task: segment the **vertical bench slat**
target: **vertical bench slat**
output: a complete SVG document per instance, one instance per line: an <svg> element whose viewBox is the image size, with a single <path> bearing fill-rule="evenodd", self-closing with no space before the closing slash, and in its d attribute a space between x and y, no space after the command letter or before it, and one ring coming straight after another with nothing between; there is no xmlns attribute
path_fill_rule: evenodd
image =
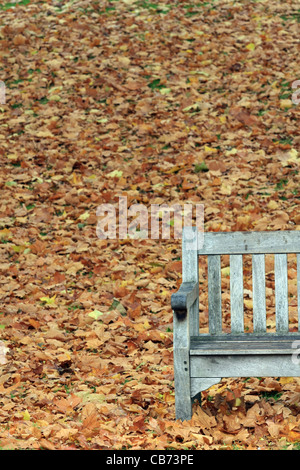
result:
<svg viewBox="0 0 300 470"><path fill-rule="evenodd" d="M298 315L298 331L300 331L300 254L297 254L297 297Z"/></svg>
<svg viewBox="0 0 300 470"><path fill-rule="evenodd" d="M209 332L213 335L222 333L222 319L221 296L221 255L208 255L207 259L208 265L208 297L209 319Z"/></svg>
<svg viewBox="0 0 300 470"><path fill-rule="evenodd" d="M282 333L286 333L289 329L288 306L288 285L287 262L287 254L275 254L275 299L276 321L276 331Z"/></svg>
<svg viewBox="0 0 300 470"><path fill-rule="evenodd" d="M199 283L199 264L197 250L197 227L183 227L182 244L182 278L183 282L195 282ZM191 335L195 336L199 335L199 300L198 297L194 304L191 308L190 315L190 327Z"/></svg>
<svg viewBox="0 0 300 470"><path fill-rule="evenodd" d="M252 257L252 272L253 294L253 329L255 333L261 333L266 332L266 300L265 277L265 254L253 254Z"/></svg>
<svg viewBox="0 0 300 470"><path fill-rule="evenodd" d="M244 313L243 290L243 255L230 255L230 287L231 309L231 333L244 333Z"/></svg>

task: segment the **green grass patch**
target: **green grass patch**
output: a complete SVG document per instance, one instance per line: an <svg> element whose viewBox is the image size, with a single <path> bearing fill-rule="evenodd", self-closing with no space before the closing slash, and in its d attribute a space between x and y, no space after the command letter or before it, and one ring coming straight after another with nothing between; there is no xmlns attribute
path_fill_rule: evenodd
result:
<svg viewBox="0 0 300 470"><path fill-rule="evenodd" d="M21 5L27 5L29 4L31 0L19 0L21 1L11 2L7 2L2 5L0 5L0 9L3 10L7 10L11 8L14 8Z"/></svg>

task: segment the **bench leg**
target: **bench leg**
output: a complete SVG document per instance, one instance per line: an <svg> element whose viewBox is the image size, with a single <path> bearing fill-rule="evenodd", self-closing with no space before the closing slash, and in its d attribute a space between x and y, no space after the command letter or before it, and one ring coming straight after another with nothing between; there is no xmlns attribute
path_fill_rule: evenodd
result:
<svg viewBox="0 0 300 470"><path fill-rule="evenodd" d="M220 382L221 378L220 377L208 378L190 378L186 367L181 368L180 372L178 367L175 367L175 397L176 419L185 420L190 420L192 417L192 403L197 399L201 406L201 392Z"/></svg>
<svg viewBox="0 0 300 470"><path fill-rule="evenodd" d="M188 350L179 348L174 350L174 371L175 393L175 397L176 419L185 420L190 420L192 416L192 402L191 395L190 378L189 357Z"/></svg>
<svg viewBox="0 0 300 470"><path fill-rule="evenodd" d="M177 387L175 393L175 401L176 415L176 419L178 419L182 421L189 420L192 418L192 399L190 396L181 394L180 387Z"/></svg>

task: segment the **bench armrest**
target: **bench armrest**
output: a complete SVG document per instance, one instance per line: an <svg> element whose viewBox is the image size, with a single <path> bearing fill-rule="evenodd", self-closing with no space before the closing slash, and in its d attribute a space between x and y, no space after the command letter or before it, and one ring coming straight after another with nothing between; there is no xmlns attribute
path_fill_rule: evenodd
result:
<svg viewBox="0 0 300 470"><path fill-rule="evenodd" d="M185 312L192 306L199 295L199 286L197 282L183 282L177 292L171 295L171 306L174 312L178 312L180 317Z"/></svg>

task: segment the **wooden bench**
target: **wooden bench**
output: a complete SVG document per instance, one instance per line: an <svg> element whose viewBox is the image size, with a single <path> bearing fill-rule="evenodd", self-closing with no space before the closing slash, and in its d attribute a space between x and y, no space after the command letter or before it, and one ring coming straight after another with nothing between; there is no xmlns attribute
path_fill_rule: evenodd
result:
<svg viewBox="0 0 300 470"><path fill-rule="evenodd" d="M300 361L297 357L300 340L300 231L246 232L208 232L200 234L194 227L187 227L183 229L182 246L182 283L178 291L171 296L171 305L173 310L174 366L176 419L189 420L192 416L192 399L202 391L217 383L224 377L284 377L300 376ZM289 332L288 283L287 253L297 254L298 332ZM266 313L265 254L274 254L276 332L267 332ZM246 333L244 327L243 270L243 257L246 253L252 256L253 333ZM209 319L208 333L199 333L199 256L207 256L208 315ZM223 333L222 328L221 283L221 255L230 255L230 333ZM203 243L199 243L200 236L204 238Z"/></svg>

